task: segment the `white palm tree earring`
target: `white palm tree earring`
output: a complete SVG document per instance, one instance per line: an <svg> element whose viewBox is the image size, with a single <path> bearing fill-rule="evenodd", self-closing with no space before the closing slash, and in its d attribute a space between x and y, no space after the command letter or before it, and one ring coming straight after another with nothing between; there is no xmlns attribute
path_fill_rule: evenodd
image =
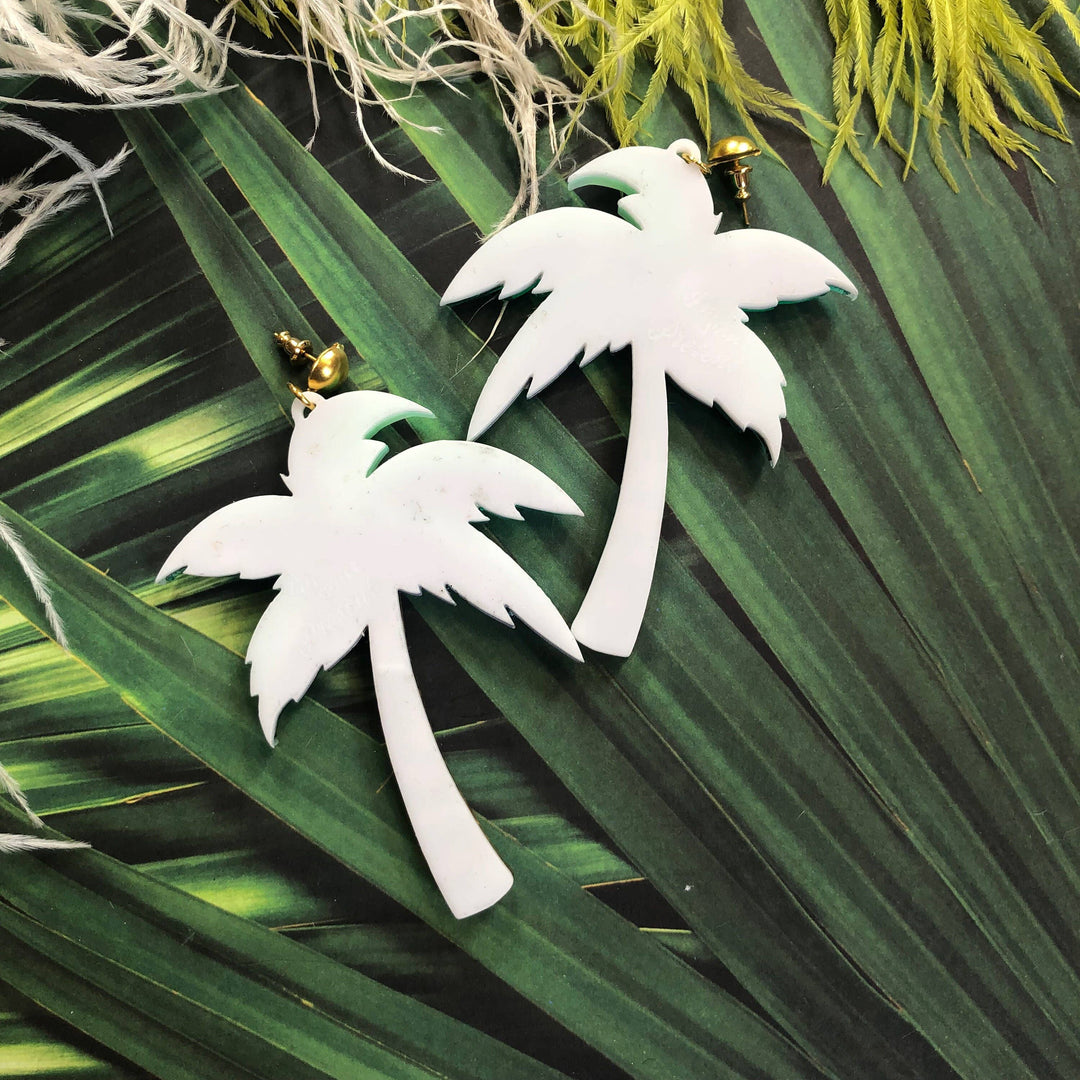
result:
<svg viewBox="0 0 1080 1080"><path fill-rule="evenodd" d="M411 667L398 594L430 592L453 604L449 589L495 619L513 627L511 612L558 648L580 661L582 655L568 626L542 589L505 551L473 527L490 513L521 520L518 507L580 516L574 501L541 471L503 450L464 441L433 441L403 450L380 466L388 447L371 436L401 418L433 416L422 406L389 393L355 390L330 399L294 386L293 429L284 481L291 494L248 497L218 510L194 527L167 557L158 581L182 569L199 576L275 577L276 595L256 626L247 651L251 686L264 736L274 746L278 717L287 702L300 700L321 668L331 668L368 632L376 695L388 754L409 817L434 878L454 916L464 918L490 907L512 886L512 876L486 838L455 785L435 742ZM310 345L282 333L278 343L300 358ZM337 345L319 355L340 370L334 355L343 354Z"/></svg>
<svg viewBox="0 0 1080 1080"><path fill-rule="evenodd" d="M530 292L547 295L498 359L475 406L467 437L481 437L526 387L532 398L577 359L582 367L602 352L631 346L632 400L622 487L606 545L572 629L579 642L601 652L627 657L636 643L651 587L665 501L667 468L667 377L708 406L718 405L740 429L759 433L774 465L780 451L785 379L773 355L746 325L747 313L838 291L856 297L855 285L823 255L792 237L756 228L716 234L719 223L696 145L680 139L667 148L629 147L606 153L569 176L570 190L596 184L622 191L617 216L589 208L561 207L517 221L487 241L463 266L444 293L442 304L454 303L501 286L500 300ZM740 161L756 149L744 140L723 140L711 162L731 173L745 212L748 167Z"/></svg>

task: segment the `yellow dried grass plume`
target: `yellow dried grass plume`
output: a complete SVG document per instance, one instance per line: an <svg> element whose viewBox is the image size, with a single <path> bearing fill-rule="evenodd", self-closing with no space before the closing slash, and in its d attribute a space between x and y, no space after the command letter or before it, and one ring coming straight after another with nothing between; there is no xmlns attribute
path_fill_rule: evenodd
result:
<svg viewBox="0 0 1080 1080"><path fill-rule="evenodd" d="M1003 113L1038 133L1069 140L1058 90L1075 91L1040 32L1048 20L1057 17L1080 44L1080 23L1064 0L1049 0L1037 23L1027 26L1009 0L825 0L826 15L836 46L832 72L835 133L823 174L826 181L845 149L877 180L861 144L857 127L861 108L868 98L877 120L877 137L897 152L911 169L920 129L925 133L932 159L953 188L956 184L945 158L942 136L952 109L962 151L969 155L973 132L1013 167L1017 153L1035 161L1037 145L1010 126ZM689 96L707 141L711 138L708 101L709 86L716 86L742 119L748 131L760 139L753 118L783 119L801 127L800 114L818 116L805 105L748 74L723 23L723 6L715 0L560 0L554 3L519 0L560 51L564 63L588 99L602 102L619 142L635 142L669 82L677 85ZM910 130L903 144L894 128L897 99L909 106ZM635 96L634 87L644 65L651 70L644 96Z"/></svg>
<svg viewBox="0 0 1080 1080"><path fill-rule="evenodd" d="M1039 169L1036 144L1009 125L1002 114L1007 113L1034 132L1070 142L1058 90L1077 93L1039 32L1050 18L1058 16L1075 41L1080 42L1080 22L1062 0L1049 0L1040 19L1028 27L1008 0L873 0L825 0L830 29L837 45L832 79L837 132L825 165L825 180L846 148L873 177L874 173L859 144L856 126L860 105L869 96L877 119L877 136L905 159L905 175L912 166L919 131L925 128L932 160L955 191L957 186L945 158L942 138L951 101L962 152L970 156L972 133L982 138L999 157L1015 168L1017 154L1029 158ZM892 126L897 98L911 107L911 126L906 144L901 144ZM1049 123L1035 115L1025 101L1045 110Z"/></svg>
<svg viewBox="0 0 1080 1080"><path fill-rule="evenodd" d="M582 88L582 98L603 104L618 142L624 145L637 141L671 81L689 97L706 143L711 143L710 88L718 87L754 138L767 145L754 118L782 119L806 132L799 114L819 115L787 94L770 87L753 77L744 67L723 21L723 2L696 0L591 0L560 3L521 2L543 29L545 37L555 44L568 71ZM644 68L648 73L643 96L636 92Z"/></svg>
<svg viewBox="0 0 1080 1080"><path fill-rule="evenodd" d="M543 131L556 162L567 135L591 103L602 106L620 145L645 137L649 120L669 85L680 87L690 100L707 145L711 140L710 93L716 87L735 110L747 132L767 148L758 121L782 119L806 133L805 118L814 117L835 131L823 172L826 181L845 150L876 180L858 128L864 105L870 104L877 122L876 137L902 156L905 174L912 167L919 138L924 135L932 160L955 189L942 141L946 128L954 123L961 152L970 154L973 133L1013 167L1019 154L1036 162L1037 145L1011 125L1016 121L1035 133L1069 140L1059 91L1075 92L1040 32L1052 17L1080 44L1080 22L1064 0L1049 0L1037 22L1028 26L1008 0L822 0L836 47L832 71L834 124L786 93L764 83L745 68L724 23L723 0L517 0L515 7L492 0L233 0L234 9L270 34L281 15L298 31L304 57L321 54L359 104L373 99L395 115L394 100L377 86L398 85L404 92L427 80L451 81L479 73L492 81L520 159L521 185L514 208L536 206L540 170L537 143ZM536 48L544 43L557 51L567 77L566 83L537 63ZM406 30L414 23L424 27L415 49Z"/></svg>

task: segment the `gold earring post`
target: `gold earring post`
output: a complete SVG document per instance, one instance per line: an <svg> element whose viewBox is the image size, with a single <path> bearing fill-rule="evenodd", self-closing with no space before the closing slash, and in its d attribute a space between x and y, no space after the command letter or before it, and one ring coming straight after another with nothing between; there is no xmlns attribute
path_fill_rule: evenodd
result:
<svg viewBox="0 0 1080 1080"><path fill-rule="evenodd" d="M684 151L679 153L679 157L687 163L696 167L703 175L707 176L711 171L710 165L701 161Z"/></svg>
<svg viewBox="0 0 1080 1080"><path fill-rule="evenodd" d="M310 352L311 342L305 339L300 339L285 330L274 333L274 340L282 349L294 367L310 364L306 388L315 392L330 391L339 386L348 375L349 365L344 349L339 343L334 343L316 356Z"/></svg>
<svg viewBox="0 0 1080 1080"><path fill-rule="evenodd" d="M745 225L749 225L747 201L750 197L748 186L748 177L753 167L742 162L742 158L759 156L762 150L747 138L732 136L717 142L710 151L708 163L710 167L718 167L731 176L735 189L735 198L741 203Z"/></svg>

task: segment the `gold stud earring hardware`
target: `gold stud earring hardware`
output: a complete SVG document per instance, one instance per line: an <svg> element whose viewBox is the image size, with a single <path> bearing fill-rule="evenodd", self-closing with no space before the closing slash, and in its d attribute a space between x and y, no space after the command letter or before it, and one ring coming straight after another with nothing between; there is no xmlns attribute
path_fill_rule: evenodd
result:
<svg viewBox="0 0 1080 1080"><path fill-rule="evenodd" d="M741 203L745 224L749 225L747 201L750 197L748 186L748 177L753 167L744 163L741 159L760 155L761 149L745 137L734 136L720 140L710 150L708 164L710 168L718 168L731 176L735 189L735 198Z"/></svg>
<svg viewBox="0 0 1080 1080"><path fill-rule="evenodd" d="M307 389L314 392L330 391L338 387L347 378L349 366L345 350L338 342L323 350L316 356L310 352L311 342L294 336L285 330L274 333L274 340L284 351L291 365L298 368L310 363L307 380ZM301 401L305 399L303 392L290 383L290 388Z"/></svg>

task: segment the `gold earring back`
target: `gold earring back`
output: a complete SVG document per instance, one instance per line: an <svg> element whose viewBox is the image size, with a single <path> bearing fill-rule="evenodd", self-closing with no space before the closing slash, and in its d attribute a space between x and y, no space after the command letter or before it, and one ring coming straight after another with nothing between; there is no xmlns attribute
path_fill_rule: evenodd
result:
<svg viewBox="0 0 1080 1080"><path fill-rule="evenodd" d="M760 155L761 149L748 139L740 136L733 136L718 141L710 150L708 163L710 167L717 168L731 176L735 189L735 198L741 203L745 225L749 225L747 202L750 197L748 186L748 177L753 167L744 163L741 159Z"/></svg>
<svg viewBox="0 0 1080 1080"><path fill-rule="evenodd" d="M311 341L304 339L299 339L287 331L279 331L274 334L274 340L282 348L293 367L301 367L308 364L307 389L314 392L333 391L347 378L349 368L348 360L344 348L337 342L324 349L317 356L310 353Z"/></svg>

